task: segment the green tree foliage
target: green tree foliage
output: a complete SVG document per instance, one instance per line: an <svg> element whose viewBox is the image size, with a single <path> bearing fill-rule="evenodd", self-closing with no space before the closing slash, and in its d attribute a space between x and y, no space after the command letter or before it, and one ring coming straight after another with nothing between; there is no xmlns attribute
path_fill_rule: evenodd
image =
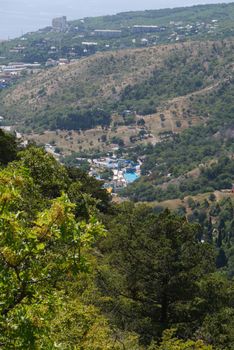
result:
<svg viewBox="0 0 234 350"><path fill-rule="evenodd" d="M233 245L233 200L227 198L219 202L203 200L202 204L189 198L190 224L182 215L186 214L186 201L178 210L179 216L168 211L163 212L163 207L152 208L148 206L126 202L120 205L110 204L110 197L102 187L102 183L90 177L79 169L67 168L60 164L43 150L35 147L30 147L13 157L11 162L0 169L0 347L4 349L28 349L129 350L232 350L234 346L234 332ZM221 161L224 168L229 162L225 158ZM215 171L219 172L220 164L214 164ZM106 228L96 219L101 217Z"/></svg>
<svg viewBox="0 0 234 350"><path fill-rule="evenodd" d="M140 333L143 341L147 343L154 337L160 336L163 330L174 325L178 325L178 333L182 335L193 335L201 323L205 313L199 302L200 291L199 284L203 276L215 271L215 257L211 247L207 244L201 244L198 239L199 231L197 227L188 223L184 218L178 217L166 211L158 216L151 209L142 205L135 207L131 203L126 203L118 208L116 215L108 226L111 232L110 237L101 244L102 251L107 257L107 264L100 273L100 287L108 290L108 295L112 298L109 307L114 307L117 321L123 326Z"/></svg>
<svg viewBox="0 0 234 350"><path fill-rule="evenodd" d="M16 159L17 151L17 143L15 138L13 135L5 133L0 129L0 166L2 165L6 165L7 163Z"/></svg>
<svg viewBox="0 0 234 350"><path fill-rule="evenodd" d="M221 85L209 95L195 98L191 102L191 107L197 114L205 117L210 116L206 126L200 125L189 129L185 131L180 135L174 135L169 139L155 145L154 147L151 145L133 148L129 153L129 157L131 157L131 153L146 156L142 169L142 174L151 176L143 177L134 183L124 191L125 195L136 201L148 201L172 199L200 193L223 189L231 189L234 181L233 164L233 158L230 156L233 152L233 140L232 136L233 128L233 110L234 82L231 78ZM201 174L197 177L191 177L188 172L199 167ZM173 179L177 180L162 189L161 185Z"/></svg>
<svg viewBox="0 0 234 350"><path fill-rule="evenodd" d="M96 200L96 205L98 209L102 212L106 213L109 209L110 207L110 203L111 199L110 195L106 190L102 188L103 183L97 180L93 177L87 175L85 172L78 168L73 168L69 167L71 168L67 168L68 175L72 182L79 182L79 188L80 193L84 193L89 194L92 198ZM79 205L79 201L82 202L82 198L73 198L75 199L77 204Z"/></svg>
<svg viewBox="0 0 234 350"><path fill-rule="evenodd" d="M163 334L162 341L160 345L152 344L149 348L148 350L211 350L213 349L211 345L206 345L200 340L196 341L190 340L185 341L174 337L174 333L177 331L173 329L169 329L171 330L166 330Z"/></svg>
<svg viewBox="0 0 234 350"><path fill-rule="evenodd" d="M83 171L77 168L67 168L57 162L53 157L53 156L47 153L42 149L35 147L29 147L29 148L19 153L20 161L22 165L30 169L30 176L34 179L34 184L38 187L39 191L44 198L51 199L61 195L63 191L67 192L71 201L76 204L76 210L77 214L82 215L82 213L87 216L87 208L86 204L92 204L102 211L107 211L110 203L110 195L102 187L102 183L98 181L94 178L89 176Z"/></svg>
<svg viewBox="0 0 234 350"><path fill-rule="evenodd" d="M128 331L120 331L115 325L111 324L107 317L103 315L99 307L95 305L98 294L95 285L93 281L94 279L91 273L87 274L80 274L77 280L67 283L66 288L66 292L63 296L59 306L58 304L55 312L55 317L53 321L50 325L50 333L56 344L60 346L63 349L77 349L81 350L85 349L94 350L121 350L125 348L130 350L143 350L143 348L139 346L137 334L126 332ZM97 263L93 260L94 265Z"/></svg>
<svg viewBox="0 0 234 350"><path fill-rule="evenodd" d="M204 239L206 241L214 244L216 249L217 254L216 259L216 267L223 270L231 279L233 276L233 271L234 267L233 260L234 253L233 248L233 243L234 229L233 222L234 204L231 193L229 197L222 199L224 200L213 202L213 196L209 196L210 202L208 208L200 208L199 202L197 208L193 208L192 213L188 215L189 222L199 222L201 225L201 235Z"/></svg>
<svg viewBox="0 0 234 350"><path fill-rule="evenodd" d="M68 176L65 168L58 163L53 156L47 153L42 149L33 146L19 153L20 158L22 166L28 168L30 172L30 176L33 178L34 182L40 189L43 195L47 198L55 198L59 196L62 192L62 191L67 189L68 185Z"/></svg>
<svg viewBox="0 0 234 350"><path fill-rule="evenodd" d="M210 276L206 276L200 283L201 297L200 301L203 305L202 306L206 311L204 316L203 322L197 333L206 341L219 349L232 350L234 346L234 311L233 307L234 293L234 286L233 281L227 279L223 276L217 273Z"/></svg>
<svg viewBox="0 0 234 350"><path fill-rule="evenodd" d="M98 125L107 126L109 126L111 119L110 113L109 113L100 108L96 108L98 109L87 110L81 111L79 110L71 112L68 111L66 117L62 116L59 115L56 119L56 123L52 125L52 128L61 129L73 130L88 129L93 128Z"/></svg>
<svg viewBox="0 0 234 350"><path fill-rule="evenodd" d="M76 274L86 269L86 265L83 250L90 246L96 237L104 232L102 226L93 216L89 218L89 222L83 221L76 221L74 213L75 205L71 203L67 195L63 194L60 198L52 199L44 210L35 212L34 218L30 220L25 211L21 211L21 203L24 199L24 190L29 187L33 189L33 179L30 175L30 171L19 164L18 169L15 164L0 172L0 262L1 284L0 321L1 331L0 342L6 348L12 348L23 349L27 348L36 349L36 344L40 333L44 334L44 327L50 316L49 310L53 304L57 283L66 280L70 274ZM45 325L42 321L45 316Z"/></svg>

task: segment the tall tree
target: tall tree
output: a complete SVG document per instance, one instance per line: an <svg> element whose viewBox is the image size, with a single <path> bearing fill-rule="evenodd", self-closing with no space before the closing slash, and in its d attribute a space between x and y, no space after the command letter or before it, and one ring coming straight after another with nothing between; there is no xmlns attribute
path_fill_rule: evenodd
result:
<svg viewBox="0 0 234 350"><path fill-rule="evenodd" d="M213 250L209 244L198 242L199 231L197 226L189 224L185 219L166 211L158 216L149 207L142 205L135 206L130 203L126 203L119 207L117 214L113 219L106 222L112 234L101 245L102 252L108 256L106 263L99 275L100 287L112 297L109 307L115 307L116 320L123 326L139 332L142 336L143 341L148 342L153 336L160 336L163 330L175 324L177 325L180 334L193 334L198 324L200 308L197 302L199 295L198 282L207 274L215 270L215 258Z"/></svg>
<svg viewBox="0 0 234 350"><path fill-rule="evenodd" d="M7 163L16 159L17 151L17 143L15 137L11 134L10 134L3 132L4 131L0 129L0 166L2 165L6 165Z"/></svg>

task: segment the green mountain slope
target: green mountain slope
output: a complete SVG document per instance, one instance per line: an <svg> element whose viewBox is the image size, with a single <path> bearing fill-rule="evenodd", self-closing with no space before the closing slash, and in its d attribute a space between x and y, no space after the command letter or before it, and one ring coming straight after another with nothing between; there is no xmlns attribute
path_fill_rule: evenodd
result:
<svg viewBox="0 0 234 350"><path fill-rule="evenodd" d="M125 194L136 200L147 200L151 201L177 198L216 190L231 189L234 182L234 163L233 159L234 145L234 123L233 119L234 113L233 105L234 95L234 82L232 77L217 89L211 93L194 98L191 102L191 107L200 114L209 117L206 124L191 128L180 135L175 136L173 140L169 140L153 146L132 149L133 154L136 153L146 156L143 168L144 176L138 181L125 190Z"/></svg>
<svg viewBox="0 0 234 350"><path fill-rule="evenodd" d="M112 53L98 54L71 64L44 71L1 93L0 98L0 113L12 124L17 124L32 128L51 129L88 129L97 125L109 125L111 115L116 112L121 114L124 110L129 109L143 115L155 112L157 107L169 99L198 91L210 86L214 86L229 78L233 70L232 62L233 48L233 39L217 42L198 42L158 46L144 49L124 50Z"/></svg>

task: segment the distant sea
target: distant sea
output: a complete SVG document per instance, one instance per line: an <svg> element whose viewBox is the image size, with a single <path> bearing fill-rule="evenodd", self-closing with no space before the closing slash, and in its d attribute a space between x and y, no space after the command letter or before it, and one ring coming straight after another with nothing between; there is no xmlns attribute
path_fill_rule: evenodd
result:
<svg viewBox="0 0 234 350"><path fill-rule="evenodd" d="M189 6L194 4L215 3L222 2L222 0L140 0L0 0L0 39L5 39L17 37L27 32L42 28L51 24L52 18L62 15L66 15L69 20L76 19L84 17L118 13L124 11L165 8L168 7ZM234 1L225 1L229 3Z"/></svg>

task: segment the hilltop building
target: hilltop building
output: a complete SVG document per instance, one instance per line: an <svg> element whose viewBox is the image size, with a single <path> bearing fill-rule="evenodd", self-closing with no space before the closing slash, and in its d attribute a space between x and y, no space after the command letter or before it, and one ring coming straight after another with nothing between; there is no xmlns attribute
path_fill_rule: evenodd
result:
<svg viewBox="0 0 234 350"><path fill-rule="evenodd" d="M161 31L161 28L155 25L134 25L132 28L132 32L135 33L146 33L157 32Z"/></svg>
<svg viewBox="0 0 234 350"><path fill-rule="evenodd" d="M58 32L62 32L66 31L67 27L67 20L66 16L61 16L63 17L54 18L52 21L52 25L53 31Z"/></svg>
<svg viewBox="0 0 234 350"><path fill-rule="evenodd" d="M104 29L106 30L97 29L95 30L94 31L94 35L99 37L106 38L114 38L121 37L122 35L122 30L112 30Z"/></svg>

